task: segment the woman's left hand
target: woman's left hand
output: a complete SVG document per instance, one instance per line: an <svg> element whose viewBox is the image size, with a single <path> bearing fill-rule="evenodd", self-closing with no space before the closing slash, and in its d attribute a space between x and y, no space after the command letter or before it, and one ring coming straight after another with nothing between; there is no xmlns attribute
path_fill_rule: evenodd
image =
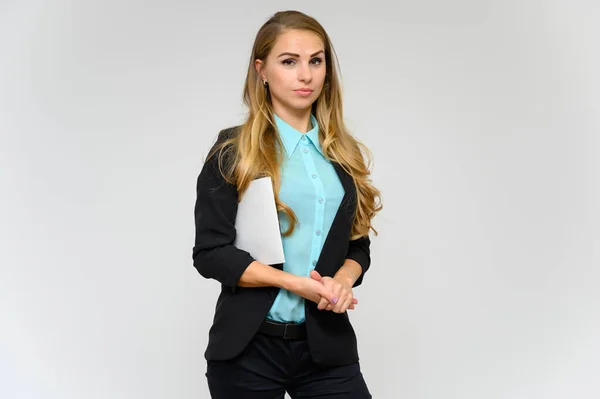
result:
<svg viewBox="0 0 600 399"><path fill-rule="evenodd" d="M318 305L318 310L330 310L336 313L343 313L348 309L354 309L354 305L358 303L358 300L354 297L351 283L341 278L323 277L316 271L312 270L310 273L310 277L322 283L326 289L334 294L334 303L329 302L327 299L322 298Z"/></svg>

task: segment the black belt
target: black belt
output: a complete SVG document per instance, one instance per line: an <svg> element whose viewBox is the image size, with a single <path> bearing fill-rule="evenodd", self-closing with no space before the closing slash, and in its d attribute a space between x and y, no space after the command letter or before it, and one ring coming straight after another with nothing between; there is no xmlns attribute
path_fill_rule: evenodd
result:
<svg viewBox="0 0 600 399"><path fill-rule="evenodd" d="M259 332L267 335L279 337L285 339L304 339L306 336L306 330L305 323L297 324L299 323L283 323L267 319L265 319L259 328Z"/></svg>

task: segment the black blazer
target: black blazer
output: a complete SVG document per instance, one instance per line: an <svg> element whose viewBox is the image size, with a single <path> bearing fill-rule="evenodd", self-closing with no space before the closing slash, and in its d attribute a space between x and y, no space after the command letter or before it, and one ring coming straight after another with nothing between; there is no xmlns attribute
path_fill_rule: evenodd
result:
<svg viewBox="0 0 600 399"><path fill-rule="evenodd" d="M206 360L224 360L232 358L239 354L253 337L268 313L279 291L277 287L250 288L237 286L237 282L247 266L255 260L249 253L233 246L236 233L234 224L237 210L238 193L236 187L226 182L219 171L217 154L205 162L197 180L197 196L194 210L195 220L195 242L192 253L193 265L203 277L221 282L221 292L217 300L213 323L209 333L209 340L205 355ZM315 269L323 276L333 276L347 258L355 260L362 266L363 272L354 286L360 285L370 265L370 240L368 236L350 241L350 233L356 206L356 190L351 176L344 171L340 165L334 162L333 164L345 191L341 204L335 216ZM317 309L317 304L305 300L307 338L312 356L316 363L331 365L351 364L358 361L357 340L347 313L340 314L329 311ZM239 126L220 131L215 145L237 133ZM270 265L282 271L283 264ZM256 229L260 235L260 225Z"/></svg>

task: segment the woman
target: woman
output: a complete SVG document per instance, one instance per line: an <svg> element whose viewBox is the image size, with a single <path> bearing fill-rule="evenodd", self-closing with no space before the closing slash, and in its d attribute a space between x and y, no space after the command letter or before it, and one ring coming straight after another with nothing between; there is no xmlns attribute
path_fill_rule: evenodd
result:
<svg viewBox="0 0 600 399"><path fill-rule="evenodd" d="M244 124L221 131L198 177L195 211L196 235L193 251L194 265L202 276L220 281L221 287L206 352L208 383L212 398L283 398L286 390L294 398L371 398L360 370L356 337L346 312L358 304L353 294L370 265L370 238L371 220L381 208L378 190L372 186L361 149L368 152L344 127L340 84L332 44L322 26L311 17L296 11L277 12L262 26L255 39L244 89L244 100L250 111ZM237 204L252 179L271 176L279 216L286 263L276 265L261 264L248 253L234 246Z"/></svg>

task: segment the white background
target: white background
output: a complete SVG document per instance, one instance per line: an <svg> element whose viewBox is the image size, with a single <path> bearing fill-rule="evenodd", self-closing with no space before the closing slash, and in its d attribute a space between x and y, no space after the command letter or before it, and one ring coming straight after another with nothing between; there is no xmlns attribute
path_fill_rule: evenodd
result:
<svg viewBox="0 0 600 399"><path fill-rule="evenodd" d="M0 8L0 398L115 399L207 398L204 352L219 285L202 278L192 266L194 185L206 153L220 129L242 123L241 91L256 30L277 10L296 8L320 20L331 36L341 64L347 124L374 153L373 181L383 191L384 209L374 222L381 235L372 238L372 266L356 295L361 303L350 315L358 334L363 373L375 398L440 399L592 399L600 396L600 233L599 190L600 71L600 9L597 1L420 1L378 2L119 0L2 0Z"/></svg>

